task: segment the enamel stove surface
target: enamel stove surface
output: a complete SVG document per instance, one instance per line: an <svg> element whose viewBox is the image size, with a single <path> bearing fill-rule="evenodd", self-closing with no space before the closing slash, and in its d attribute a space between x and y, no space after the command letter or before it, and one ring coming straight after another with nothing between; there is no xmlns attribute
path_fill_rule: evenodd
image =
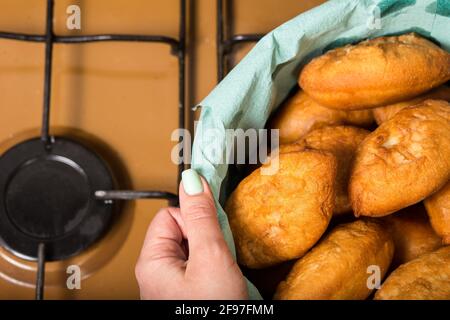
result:
<svg viewBox="0 0 450 320"><path fill-rule="evenodd" d="M138 299L139 295L134 269L146 231L154 214L163 206L175 205L177 181L185 164L175 165L171 159L171 132L185 125L185 0L175 0L168 11L170 24L154 29L147 13L164 11L164 4L144 2L139 4L147 9L137 12L129 2L107 1L108 10L117 13L111 16L129 16L124 11L131 10L132 15L118 24L131 26L139 15L145 18L139 28L126 33L117 23L107 24L106 31L67 32L65 28L66 8L72 3L62 0L46 0L32 5L30 16L46 22L43 29L31 24L25 32L19 25L5 26L5 20L0 19L0 90L0 299ZM104 12L104 5L96 1L83 6L83 12L94 12L108 20L109 14ZM0 2L0 7L8 12L13 6ZM85 26L96 24L86 15ZM18 13L29 7L29 2L22 8L18 0Z"/></svg>

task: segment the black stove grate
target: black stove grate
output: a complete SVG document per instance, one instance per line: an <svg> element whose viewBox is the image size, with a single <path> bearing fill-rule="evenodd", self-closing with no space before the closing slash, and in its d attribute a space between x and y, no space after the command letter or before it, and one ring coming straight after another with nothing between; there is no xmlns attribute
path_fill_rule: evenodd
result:
<svg viewBox="0 0 450 320"><path fill-rule="evenodd" d="M53 29L54 7L54 0L47 0L46 23L46 31L44 35L38 35L18 33L0 32L0 38L13 40L45 43L45 59L44 90L42 120L41 133L40 138L45 145L50 147L53 139L49 132L50 126L52 61L53 47L55 43L67 44L88 43L92 42L111 41L153 42L168 44L171 48L171 53L177 57L179 66L178 71L178 121L179 128L184 130L186 121L185 104L185 70L186 42L186 0L180 0L180 7L179 38L177 39L161 35L139 35L117 34L108 34L73 36L61 36L55 35ZM95 193L95 198L108 201L115 200L158 199L165 199L169 201L170 205L177 205L178 199L177 195L169 192L161 191L110 190L100 190ZM36 280L36 299L43 299L44 295L45 271L46 252L45 243L43 242L39 244L37 253L38 261L38 270ZM181 173L185 167L185 163L180 163L178 167L178 185L181 180ZM181 137L179 138L180 146L183 141ZM182 149L178 155L182 157Z"/></svg>
<svg viewBox="0 0 450 320"><path fill-rule="evenodd" d="M217 33L216 37L217 63L217 78L219 83L230 70L229 55L233 52L235 45L242 43L257 42L265 35L261 34L238 34L234 35L232 31L232 8L233 0L217 0L217 12L216 29Z"/></svg>

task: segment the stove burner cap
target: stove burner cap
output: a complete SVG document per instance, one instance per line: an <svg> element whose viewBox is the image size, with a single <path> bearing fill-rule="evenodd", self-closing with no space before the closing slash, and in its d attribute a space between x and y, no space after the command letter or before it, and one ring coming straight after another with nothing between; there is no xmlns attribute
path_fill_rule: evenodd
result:
<svg viewBox="0 0 450 320"><path fill-rule="evenodd" d="M34 139L23 142L10 149L0 157L0 194L3 199L0 204L0 236L6 248L22 258L33 260L37 259L38 243L46 243L46 260L61 260L79 253L98 239L106 230L111 220L113 212L112 204L94 199L95 190L113 190L113 179L107 167L101 158L81 144L65 138L56 138L49 150L40 139Z"/></svg>

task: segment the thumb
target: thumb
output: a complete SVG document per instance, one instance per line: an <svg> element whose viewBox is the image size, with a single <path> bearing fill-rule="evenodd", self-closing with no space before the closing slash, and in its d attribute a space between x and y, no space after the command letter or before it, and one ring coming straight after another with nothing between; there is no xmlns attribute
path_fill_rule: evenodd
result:
<svg viewBox="0 0 450 320"><path fill-rule="evenodd" d="M213 196L207 183L194 169L187 169L182 174L182 181L179 192L181 216L184 222L186 234L188 241L190 255L195 255L203 252L209 248L227 248L218 222L217 213Z"/></svg>

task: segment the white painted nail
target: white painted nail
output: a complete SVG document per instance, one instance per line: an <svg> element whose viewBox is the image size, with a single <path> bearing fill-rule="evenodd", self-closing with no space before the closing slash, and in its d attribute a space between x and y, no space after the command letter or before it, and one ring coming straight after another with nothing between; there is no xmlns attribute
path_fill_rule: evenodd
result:
<svg viewBox="0 0 450 320"><path fill-rule="evenodd" d="M189 169L182 172L182 182L185 193L192 196L193 195L201 194L204 191L202 182L200 177L198 173L193 169Z"/></svg>

